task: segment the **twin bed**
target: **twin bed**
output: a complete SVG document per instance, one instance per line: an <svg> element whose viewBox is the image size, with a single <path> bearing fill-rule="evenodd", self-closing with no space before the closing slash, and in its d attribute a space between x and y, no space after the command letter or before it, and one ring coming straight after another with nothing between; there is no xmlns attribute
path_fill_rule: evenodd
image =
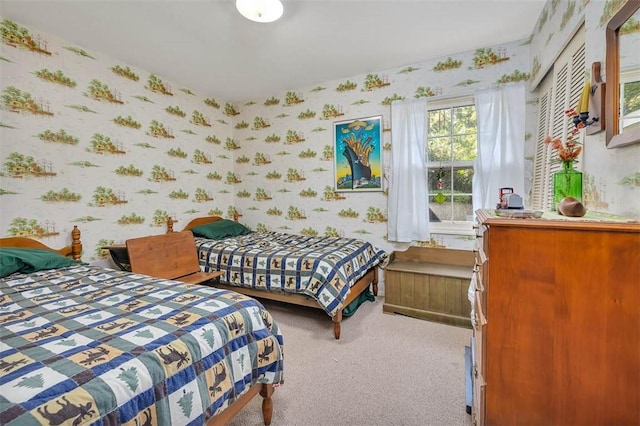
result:
<svg viewBox="0 0 640 426"><path fill-rule="evenodd" d="M50 424L120 424L211 425L224 424L258 393L263 397L262 409L265 425L271 422L273 389L283 382L283 338L277 324L258 301L235 292L204 286L197 286L84 264L69 258L80 259L80 232L75 227L71 246L55 252L36 241L24 238L0 238L0 264L2 271L0 282L0 424L9 425Z"/></svg>
<svg viewBox="0 0 640 426"><path fill-rule="evenodd" d="M194 285L80 263L80 231L74 226L71 245L55 251L35 240L20 237L0 238L0 423L7 426L35 424L224 425L257 394L261 395L264 424L271 424L273 390L283 382L283 336L272 316L253 296L322 309L333 319L335 339L339 339L341 316L371 288L377 294L378 267L386 260L386 254L365 241L345 238L311 237L273 232L252 232L237 223L216 216L194 219L184 229L193 231L201 268L206 271L222 271L221 282L212 286ZM201 235L202 228L215 227L214 235Z"/></svg>
<svg viewBox="0 0 640 426"><path fill-rule="evenodd" d="M201 269L205 271L220 271L224 273L216 287L227 289L251 296L322 309L332 318L335 338L340 339L342 315L349 315L364 299L374 300L378 290L378 269L387 259L386 253L363 240L338 237L313 237L277 232L252 232L239 223L215 215L193 219L183 228L194 233ZM169 219L167 232L173 232L173 221ZM373 294L369 293L370 286Z"/></svg>

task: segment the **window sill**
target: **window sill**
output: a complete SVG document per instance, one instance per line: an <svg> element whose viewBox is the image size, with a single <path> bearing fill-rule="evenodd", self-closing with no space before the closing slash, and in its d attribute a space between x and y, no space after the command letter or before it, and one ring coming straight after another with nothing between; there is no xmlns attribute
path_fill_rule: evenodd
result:
<svg viewBox="0 0 640 426"><path fill-rule="evenodd" d="M433 234L460 235L471 236L475 235L472 222L441 222L437 223L430 223L430 232Z"/></svg>

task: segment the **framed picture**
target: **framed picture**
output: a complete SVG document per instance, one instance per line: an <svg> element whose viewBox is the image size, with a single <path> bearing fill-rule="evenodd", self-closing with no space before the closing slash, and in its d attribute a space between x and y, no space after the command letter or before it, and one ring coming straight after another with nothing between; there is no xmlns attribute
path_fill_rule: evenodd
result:
<svg viewBox="0 0 640 426"><path fill-rule="evenodd" d="M334 179L336 192L353 192L382 191L382 115L364 118L334 122Z"/></svg>

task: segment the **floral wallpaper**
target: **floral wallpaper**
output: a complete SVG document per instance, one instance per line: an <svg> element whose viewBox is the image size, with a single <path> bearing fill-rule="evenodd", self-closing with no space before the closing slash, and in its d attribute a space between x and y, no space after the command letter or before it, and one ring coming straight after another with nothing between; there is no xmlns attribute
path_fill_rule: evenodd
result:
<svg viewBox="0 0 640 426"><path fill-rule="evenodd" d="M234 104L192 90L95 52L4 19L1 24L0 135L2 139L0 189L2 209L0 228L4 235L34 235L53 247L68 242L68 233L76 224L81 229L85 261L109 263L108 253L100 249L103 245L123 242L128 238L165 232L164 223L169 215L178 221L178 230L192 218L212 213L230 217L238 212L241 222L255 230L267 229L312 235L339 235L364 238L389 251L396 247L386 241L386 192L336 193L333 189L333 121L382 115L384 123L383 165L390 152L390 105L393 100L472 93L474 89L528 79L529 46L526 40L464 52L437 59L275 94L267 99L256 99ZM469 237L434 235L432 243L454 247L472 247Z"/></svg>

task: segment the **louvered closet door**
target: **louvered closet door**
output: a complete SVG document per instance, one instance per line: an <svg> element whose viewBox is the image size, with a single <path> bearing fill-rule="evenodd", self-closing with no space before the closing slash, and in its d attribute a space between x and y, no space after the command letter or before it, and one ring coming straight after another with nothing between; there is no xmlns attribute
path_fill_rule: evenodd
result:
<svg viewBox="0 0 640 426"><path fill-rule="evenodd" d="M553 173L561 169L561 164L557 160L557 153L551 150L550 145L544 144L544 140L547 135L560 138L564 141L574 127L571 121L563 112L569 109L576 108L587 76L585 63L584 24L578 31L554 64L553 68L542 81L538 87L539 101L538 132L536 139L536 144L531 201L531 207L535 209L550 210L553 205ZM580 171L583 164L577 163L575 168Z"/></svg>
<svg viewBox="0 0 640 426"><path fill-rule="evenodd" d="M552 88L551 79L546 79L540 84L547 87L541 87L542 91L539 100L538 134L536 140L536 148L533 175L533 182L531 198L531 206L535 209L547 209L546 201L547 193L546 189L550 183L550 177L548 155L548 148L544 143L545 136L550 134L549 128L550 126L550 113L552 93Z"/></svg>

